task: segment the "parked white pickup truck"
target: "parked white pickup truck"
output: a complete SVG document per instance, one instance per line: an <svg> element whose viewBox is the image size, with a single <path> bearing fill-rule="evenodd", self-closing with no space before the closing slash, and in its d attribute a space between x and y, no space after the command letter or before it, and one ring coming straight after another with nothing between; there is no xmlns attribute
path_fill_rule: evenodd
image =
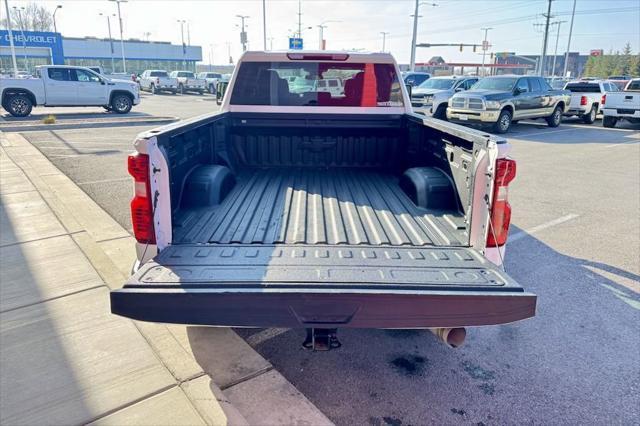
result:
<svg viewBox="0 0 640 426"><path fill-rule="evenodd" d="M612 93L608 95L606 104L603 113L603 127L614 127L619 120L626 120L632 123L640 123L640 78L636 78L629 81L625 87L624 91Z"/></svg>
<svg viewBox="0 0 640 426"><path fill-rule="evenodd" d="M202 79L206 81L206 87L210 94L215 94L218 81L222 78L222 74L214 72L202 72L197 75L197 79Z"/></svg>
<svg viewBox="0 0 640 426"><path fill-rule="evenodd" d="M140 88L153 94L164 91L176 94L178 89L178 83L176 78L170 77L168 72L164 70L145 70L140 77Z"/></svg>
<svg viewBox="0 0 640 426"><path fill-rule="evenodd" d="M181 95L187 92L196 92L202 94L207 88L207 83L205 79L197 78L193 72L189 71L172 71L170 76L177 79L178 91Z"/></svg>
<svg viewBox="0 0 640 426"><path fill-rule="evenodd" d="M138 85L132 81L111 80L85 67L63 66L40 66L35 69L38 78L24 79L0 79L1 104L3 108L15 117L24 117L30 114L34 106L39 105L48 107L67 106L101 106L108 110L121 114L128 113L133 105L137 105L140 101Z"/></svg>
<svg viewBox="0 0 640 426"><path fill-rule="evenodd" d="M306 342L309 347L333 347L336 327L383 328L433 328L441 339L454 347L464 340L464 327L505 323L533 317L537 300L500 267L504 256L511 214L507 188L516 175L516 162L507 156L509 145L504 138L412 113L410 100L393 57L387 53L299 52L246 52L239 61L219 112L139 134L134 144L137 152L128 157L128 169L135 182L131 210L139 260L124 287L111 293L111 311L116 314L144 321L222 326L307 328L310 338ZM316 87L294 92L286 77L293 72L312 81L339 74L344 82L344 93L319 91Z"/></svg>
<svg viewBox="0 0 640 426"><path fill-rule="evenodd" d="M607 100L607 94L613 92L617 92L618 88L614 83L604 80L579 80L568 82L563 89L571 92L571 98L569 107L564 114L566 116L579 116L585 124L591 124L595 121L598 114L602 113L602 110Z"/></svg>

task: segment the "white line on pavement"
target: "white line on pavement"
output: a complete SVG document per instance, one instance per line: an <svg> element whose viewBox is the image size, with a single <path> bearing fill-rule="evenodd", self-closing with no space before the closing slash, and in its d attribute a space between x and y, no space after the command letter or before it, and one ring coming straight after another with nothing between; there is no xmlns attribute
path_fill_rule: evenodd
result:
<svg viewBox="0 0 640 426"><path fill-rule="evenodd" d="M620 143L609 145L604 146L604 148L610 148L622 145L637 144L639 144L640 142L640 141L636 141L632 140L633 141L628 141Z"/></svg>
<svg viewBox="0 0 640 426"><path fill-rule="evenodd" d="M564 129L548 131L544 131L529 133L517 134L519 133L513 133L512 136L513 138L517 139L524 136L530 136L545 135L562 132L570 131L574 131L577 129L573 128L568 128L570 129Z"/></svg>
<svg viewBox="0 0 640 426"><path fill-rule="evenodd" d="M526 230L520 231L508 237L508 242L511 243L520 239L524 238L529 235L540 231L563 223L574 219L580 216L576 214L569 214L554 220L538 225Z"/></svg>
<svg viewBox="0 0 640 426"><path fill-rule="evenodd" d="M118 178L112 179L98 180L82 182L77 183L77 185L87 185L101 183L107 183L125 181L129 181L133 178L129 177L124 177L126 178Z"/></svg>
<svg viewBox="0 0 640 426"><path fill-rule="evenodd" d="M268 340L286 332L290 330L286 328L269 328L248 337L246 341L250 346L255 347L263 343Z"/></svg>

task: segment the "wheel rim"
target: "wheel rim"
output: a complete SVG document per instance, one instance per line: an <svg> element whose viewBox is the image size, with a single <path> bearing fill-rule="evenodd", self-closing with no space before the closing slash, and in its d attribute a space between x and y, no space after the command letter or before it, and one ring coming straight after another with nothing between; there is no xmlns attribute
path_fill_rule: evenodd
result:
<svg viewBox="0 0 640 426"><path fill-rule="evenodd" d="M128 98L122 97L117 97L114 103L115 107L116 110L121 111L125 111L129 104Z"/></svg>
<svg viewBox="0 0 640 426"><path fill-rule="evenodd" d="M596 116L596 112L594 108L593 107L590 113L590 119L591 121L595 121Z"/></svg>
<svg viewBox="0 0 640 426"><path fill-rule="evenodd" d="M510 122L510 118L508 114L503 114L500 118L500 127L502 130L506 130L509 126Z"/></svg>
<svg viewBox="0 0 640 426"><path fill-rule="evenodd" d="M28 109L28 105L26 101L23 99L20 98L12 100L11 105L13 111L17 114L24 114L26 113Z"/></svg>
<svg viewBox="0 0 640 426"><path fill-rule="evenodd" d="M554 112L553 119L554 124L559 124L560 118L561 115L559 110L557 108Z"/></svg>

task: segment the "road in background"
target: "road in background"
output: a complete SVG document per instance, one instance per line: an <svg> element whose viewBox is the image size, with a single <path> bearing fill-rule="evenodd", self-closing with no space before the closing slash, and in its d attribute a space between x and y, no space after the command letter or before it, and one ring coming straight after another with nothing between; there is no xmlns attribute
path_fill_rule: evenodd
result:
<svg viewBox="0 0 640 426"><path fill-rule="evenodd" d="M509 189L514 212L506 262L508 273L539 297L537 317L520 323L470 330L464 347L454 351L443 346L427 331L339 330L343 348L329 352L312 353L301 348L304 330L236 330L336 424L402 425L432 423L442 424L565 423L609 423L613 418L626 425L640 417L638 394L640 386L640 343L637 326L640 322L639 270L640 198L640 132L631 128L603 129L600 120L590 127L572 120L553 130L542 123L518 123L507 136L513 146L512 156L518 160L518 176ZM147 127L115 127L104 129L25 133L26 137L122 225L130 230L128 203L131 195L131 183L124 164L134 137ZM192 116L217 110L211 97L162 95L145 97L138 111L165 115Z"/></svg>

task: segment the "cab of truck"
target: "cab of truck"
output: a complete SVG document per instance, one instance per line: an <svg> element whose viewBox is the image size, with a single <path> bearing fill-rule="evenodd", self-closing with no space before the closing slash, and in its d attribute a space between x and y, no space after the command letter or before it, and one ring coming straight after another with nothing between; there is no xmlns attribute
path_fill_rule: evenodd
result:
<svg viewBox="0 0 640 426"><path fill-rule="evenodd" d="M236 67L219 112L166 126L140 135L135 142L136 152L129 157L128 169L136 185L130 208L139 259L129 280L110 295L113 313L140 320L170 323L257 327L296 327L325 330L345 327L462 329L467 326L498 324L529 318L535 314L536 296L526 291L502 269L511 214L507 190L516 173L516 162L508 156L509 144L502 138L413 113L397 64L390 54L324 52L246 52ZM318 84L303 87L297 82L342 79L345 88L341 93L318 90Z"/></svg>

